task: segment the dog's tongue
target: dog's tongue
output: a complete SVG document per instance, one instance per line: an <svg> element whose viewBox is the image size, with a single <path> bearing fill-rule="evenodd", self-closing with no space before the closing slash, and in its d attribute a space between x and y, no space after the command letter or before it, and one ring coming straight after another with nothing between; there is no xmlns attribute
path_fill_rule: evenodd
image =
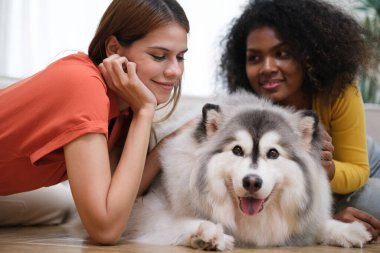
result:
<svg viewBox="0 0 380 253"><path fill-rule="evenodd" d="M262 210L264 201L263 199L257 199L250 197L241 197L240 200L240 208L242 211L244 213L248 215L254 215L258 213Z"/></svg>

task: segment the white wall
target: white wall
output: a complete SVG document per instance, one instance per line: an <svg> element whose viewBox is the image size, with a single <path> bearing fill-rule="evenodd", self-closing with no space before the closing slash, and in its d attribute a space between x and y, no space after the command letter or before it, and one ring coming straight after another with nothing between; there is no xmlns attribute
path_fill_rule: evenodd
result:
<svg viewBox="0 0 380 253"><path fill-rule="evenodd" d="M31 75L47 66L51 62L73 51L87 51L87 47L100 19L102 14L110 2L110 0L28 0L0 0L0 76L22 78Z"/></svg>
<svg viewBox="0 0 380 253"><path fill-rule="evenodd" d="M221 39L225 33L230 21L241 13L241 8L248 0L178 0L186 11L188 16L191 28L189 39L189 51L185 58L186 67L184 77L184 94L197 96L208 96L214 93L216 68L220 55L220 49L219 44Z"/></svg>

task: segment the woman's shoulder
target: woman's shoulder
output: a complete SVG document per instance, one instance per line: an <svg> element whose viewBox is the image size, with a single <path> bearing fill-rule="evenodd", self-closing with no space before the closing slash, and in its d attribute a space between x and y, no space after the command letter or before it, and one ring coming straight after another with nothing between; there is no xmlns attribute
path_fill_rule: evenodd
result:
<svg viewBox="0 0 380 253"><path fill-rule="evenodd" d="M318 97L314 97L313 102L313 110L316 111L324 125L328 126L332 120L337 119L348 116L349 117L355 117L356 114L359 118L364 112L363 105L361 94L356 84L353 84L346 87L343 91L341 95L337 98L335 102L331 103L326 103L324 99Z"/></svg>
<svg viewBox="0 0 380 253"><path fill-rule="evenodd" d="M14 88L13 97L21 103L25 104L21 101L30 101L33 105L37 100L39 105L44 104L45 107L59 107L63 104L74 105L69 108L78 108L79 111L81 107L90 108L96 104L102 104L107 105L108 101L107 88L100 72L87 55L81 53L77 53L62 58L52 63L43 70L32 76L23 80Z"/></svg>
<svg viewBox="0 0 380 253"><path fill-rule="evenodd" d="M360 126L364 121L364 106L362 98L360 91L356 85L357 84L352 84L345 89L341 95L336 101L336 102L331 105L331 120L342 126L346 126L347 128L351 125L352 126L357 126L360 120Z"/></svg>
<svg viewBox="0 0 380 253"><path fill-rule="evenodd" d="M66 66L68 66L72 65L86 67L91 69L97 69L95 65L91 60L88 55L82 52L78 52L76 53L70 54L61 58L57 60L48 66L53 66L57 64L60 65L60 64L64 65L68 63L70 64Z"/></svg>
<svg viewBox="0 0 380 253"><path fill-rule="evenodd" d="M61 74L67 76L67 77L79 75L77 76L84 76L88 75L93 76L97 76L101 77L101 73L95 65L87 55L81 52L77 52L79 53L72 54L64 57L50 64L45 70L45 71L49 72L53 72L57 74Z"/></svg>
<svg viewBox="0 0 380 253"><path fill-rule="evenodd" d="M359 102L359 104L362 100L361 94L359 89L355 83L353 83L345 88L340 95L334 102L328 103L327 103L325 99L321 98L322 97L315 96L313 100L313 107L318 107L319 109L328 110L333 110L334 108L338 108L343 106L347 106L354 101Z"/></svg>
<svg viewBox="0 0 380 253"><path fill-rule="evenodd" d="M340 99L342 100L354 98L358 99L360 98L361 100L361 96L360 91L356 83L353 83L351 84L345 88L342 94L338 99L338 100Z"/></svg>
<svg viewBox="0 0 380 253"><path fill-rule="evenodd" d="M356 84L351 84L345 88L340 97L333 103L332 108L336 110L347 109L358 109L362 108L363 102L361 94L359 89Z"/></svg>
<svg viewBox="0 0 380 253"><path fill-rule="evenodd" d="M39 80L45 83L47 90L51 85L53 90L59 91L64 93L66 91L70 93L81 91L86 92L95 92L99 90L105 94L106 89L106 85L99 70L86 54L82 53L76 53L62 58L50 64L47 68L36 75L36 80Z"/></svg>

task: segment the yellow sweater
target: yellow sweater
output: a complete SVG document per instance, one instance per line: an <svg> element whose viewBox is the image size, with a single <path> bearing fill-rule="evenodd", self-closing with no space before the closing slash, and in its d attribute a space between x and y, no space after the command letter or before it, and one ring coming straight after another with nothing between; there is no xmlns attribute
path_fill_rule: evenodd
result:
<svg viewBox="0 0 380 253"><path fill-rule="evenodd" d="M355 86L350 86L340 98L333 104L329 106L322 103L320 99L313 99L313 109L319 116L321 121L325 128L331 136L333 141L334 151L333 155L335 166L335 174L330 183L334 193L345 194L352 192L360 188L367 182L369 175L369 169L366 140L364 108L360 92Z"/></svg>

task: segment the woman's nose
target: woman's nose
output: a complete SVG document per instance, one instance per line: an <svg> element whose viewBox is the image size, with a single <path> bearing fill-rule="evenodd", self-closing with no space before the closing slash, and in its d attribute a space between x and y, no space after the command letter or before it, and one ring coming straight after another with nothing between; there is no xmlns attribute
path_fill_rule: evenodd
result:
<svg viewBox="0 0 380 253"><path fill-rule="evenodd" d="M278 70L277 63L276 65L276 60L272 57L266 57L264 60L262 67L262 72L267 73L274 72Z"/></svg>
<svg viewBox="0 0 380 253"><path fill-rule="evenodd" d="M166 66L166 68L164 72L165 77L169 78L170 79L174 78L178 78L182 76L183 72L183 68L181 64L181 63L176 60L171 62Z"/></svg>

